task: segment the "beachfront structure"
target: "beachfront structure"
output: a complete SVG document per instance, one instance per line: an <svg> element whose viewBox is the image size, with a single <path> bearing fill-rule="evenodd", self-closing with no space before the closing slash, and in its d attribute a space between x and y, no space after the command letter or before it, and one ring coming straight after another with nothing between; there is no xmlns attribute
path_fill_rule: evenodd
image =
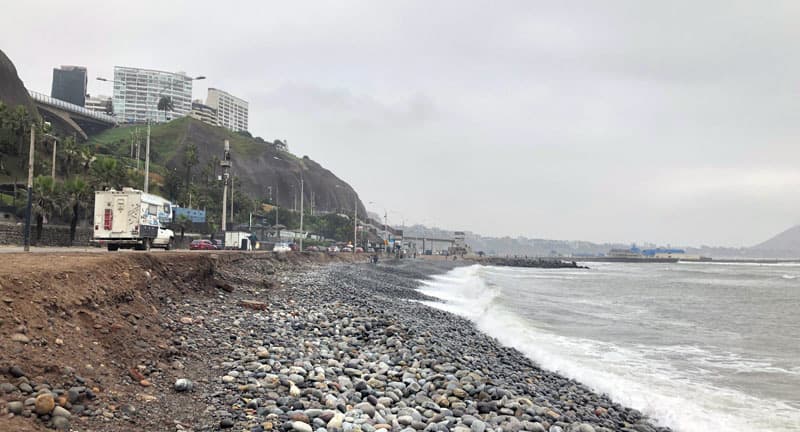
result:
<svg viewBox="0 0 800 432"><path fill-rule="evenodd" d="M88 81L86 68L79 66L69 66L63 65L59 68L53 68L53 74L51 92L51 97L66 102L83 107L85 102Z"/></svg>
<svg viewBox="0 0 800 432"><path fill-rule="evenodd" d="M461 231L455 231L454 234L454 240L453 247L456 248L466 248L465 236L465 232Z"/></svg>
<svg viewBox="0 0 800 432"><path fill-rule="evenodd" d="M203 104L201 100L196 100L192 102L192 110L190 116L203 122L211 125L218 126L217 117L217 110L205 104Z"/></svg>
<svg viewBox="0 0 800 432"><path fill-rule="evenodd" d="M189 115L192 108L192 78L182 72L174 73L148 69L115 66L114 76L113 108L119 121L128 123L163 122ZM158 102L163 95L171 98L173 106L171 111L158 111Z"/></svg>
<svg viewBox="0 0 800 432"><path fill-rule="evenodd" d="M217 111L217 124L236 132L248 130L249 105L246 101L222 90L214 88L209 88L206 104Z"/></svg>

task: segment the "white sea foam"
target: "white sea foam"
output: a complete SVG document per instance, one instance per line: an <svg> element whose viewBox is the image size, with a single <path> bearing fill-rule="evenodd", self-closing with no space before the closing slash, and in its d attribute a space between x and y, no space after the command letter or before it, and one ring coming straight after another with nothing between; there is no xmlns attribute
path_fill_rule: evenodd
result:
<svg viewBox="0 0 800 432"><path fill-rule="evenodd" d="M706 266L710 265L721 266L737 266L760 267L800 267L800 262L738 262L692 261L678 261L678 264L693 265L699 265Z"/></svg>
<svg viewBox="0 0 800 432"><path fill-rule="evenodd" d="M800 431L800 411L781 401L759 399L736 389L716 386L704 376L713 376L720 367L737 371L788 372L757 361L723 353L715 353L691 345L659 346L640 345L625 347L597 340L562 336L543 329L549 327L535 323L508 310L498 300L503 295L502 287L489 285L482 276L486 268L472 266L454 269L446 275L424 282L419 291L445 301L422 303L467 317L482 331L497 338L503 344L517 348L544 368L555 371L581 382L623 404L640 410L662 424L680 432L732 431L753 430L779 432ZM672 358L691 359L696 366L689 371L673 363ZM489 269L496 276L504 270Z"/></svg>

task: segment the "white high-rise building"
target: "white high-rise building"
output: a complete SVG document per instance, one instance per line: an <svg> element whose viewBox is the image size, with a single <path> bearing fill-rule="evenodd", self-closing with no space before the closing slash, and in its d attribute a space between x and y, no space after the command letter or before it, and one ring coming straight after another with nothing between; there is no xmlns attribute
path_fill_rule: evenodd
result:
<svg viewBox="0 0 800 432"><path fill-rule="evenodd" d="M85 102L85 108L94 111L99 112L110 115L113 115L113 102L111 97L102 95L97 96L90 96L86 97Z"/></svg>
<svg viewBox="0 0 800 432"><path fill-rule="evenodd" d="M189 115L192 108L192 79L184 73L175 73L146 69L115 66L114 75L113 107L116 116L121 122L136 123L143 123L149 120L153 122L163 122ZM173 110L165 112L158 110L158 103L162 96L170 97L173 104Z"/></svg>
<svg viewBox="0 0 800 432"><path fill-rule="evenodd" d="M217 123L222 126L234 131L248 131L249 106L248 102L219 89L209 88L206 104L217 111Z"/></svg>

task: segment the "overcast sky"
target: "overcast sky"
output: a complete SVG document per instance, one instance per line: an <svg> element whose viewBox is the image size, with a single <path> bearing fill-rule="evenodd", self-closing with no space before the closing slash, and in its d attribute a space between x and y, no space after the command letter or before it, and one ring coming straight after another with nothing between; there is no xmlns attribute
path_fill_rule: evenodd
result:
<svg viewBox="0 0 800 432"><path fill-rule="evenodd" d="M389 209L390 222L417 222L493 235L673 244L752 245L800 221L800 2L796 1L451 1L156 1L57 1L7 1L0 16L0 42L28 88L49 93L53 67L63 64L85 65L90 71L90 94L111 94L110 85L92 80L97 76L112 77L115 64L208 76L196 84L193 97L205 99L207 86L221 88L250 102L250 132L268 139L286 138L293 153L310 156L353 185L371 210Z"/></svg>

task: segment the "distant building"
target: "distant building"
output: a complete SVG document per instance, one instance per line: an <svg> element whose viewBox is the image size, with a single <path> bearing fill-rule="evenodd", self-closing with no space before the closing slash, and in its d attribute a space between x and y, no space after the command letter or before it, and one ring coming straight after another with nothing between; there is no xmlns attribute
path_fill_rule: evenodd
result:
<svg viewBox="0 0 800 432"><path fill-rule="evenodd" d="M465 232L457 231L455 232L454 233L454 240L453 247L458 248L464 248L466 247L465 238Z"/></svg>
<svg viewBox="0 0 800 432"><path fill-rule="evenodd" d="M219 126L222 126L236 132L248 130L249 105L248 102L219 89L209 88L206 104L217 111L217 122Z"/></svg>
<svg viewBox="0 0 800 432"><path fill-rule="evenodd" d="M628 249L611 249L608 253L608 257L621 258L641 258L643 257L639 251L634 248Z"/></svg>
<svg viewBox="0 0 800 432"><path fill-rule="evenodd" d="M207 105L203 104L201 100L196 100L192 102L192 110L190 116L211 125L218 126L217 117L217 110Z"/></svg>
<svg viewBox="0 0 800 432"><path fill-rule="evenodd" d="M84 106L86 97L88 80L86 67L78 66L63 66L53 69L53 75L51 93L51 97L80 106Z"/></svg>
<svg viewBox="0 0 800 432"><path fill-rule="evenodd" d="M113 115L113 102L110 96L99 95L95 97L87 97L85 103L85 108L94 111L110 115Z"/></svg>
<svg viewBox="0 0 800 432"><path fill-rule="evenodd" d="M119 121L128 123L163 122L189 115L192 109L192 79L184 73L174 73L155 70L115 66L114 75L113 109ZM166 113L158 110L158 102L162 96L170 97L174 108Z"/></svg>
<svg viewBox="0 0 800 432"><path fill-rule="evenodd" d="M448 250L449 254L454 255L463 255L468 254L470 250L466 244L465 237L466 239L465 232L459 231L454 232L453 242L452 246Z"/></svg>

